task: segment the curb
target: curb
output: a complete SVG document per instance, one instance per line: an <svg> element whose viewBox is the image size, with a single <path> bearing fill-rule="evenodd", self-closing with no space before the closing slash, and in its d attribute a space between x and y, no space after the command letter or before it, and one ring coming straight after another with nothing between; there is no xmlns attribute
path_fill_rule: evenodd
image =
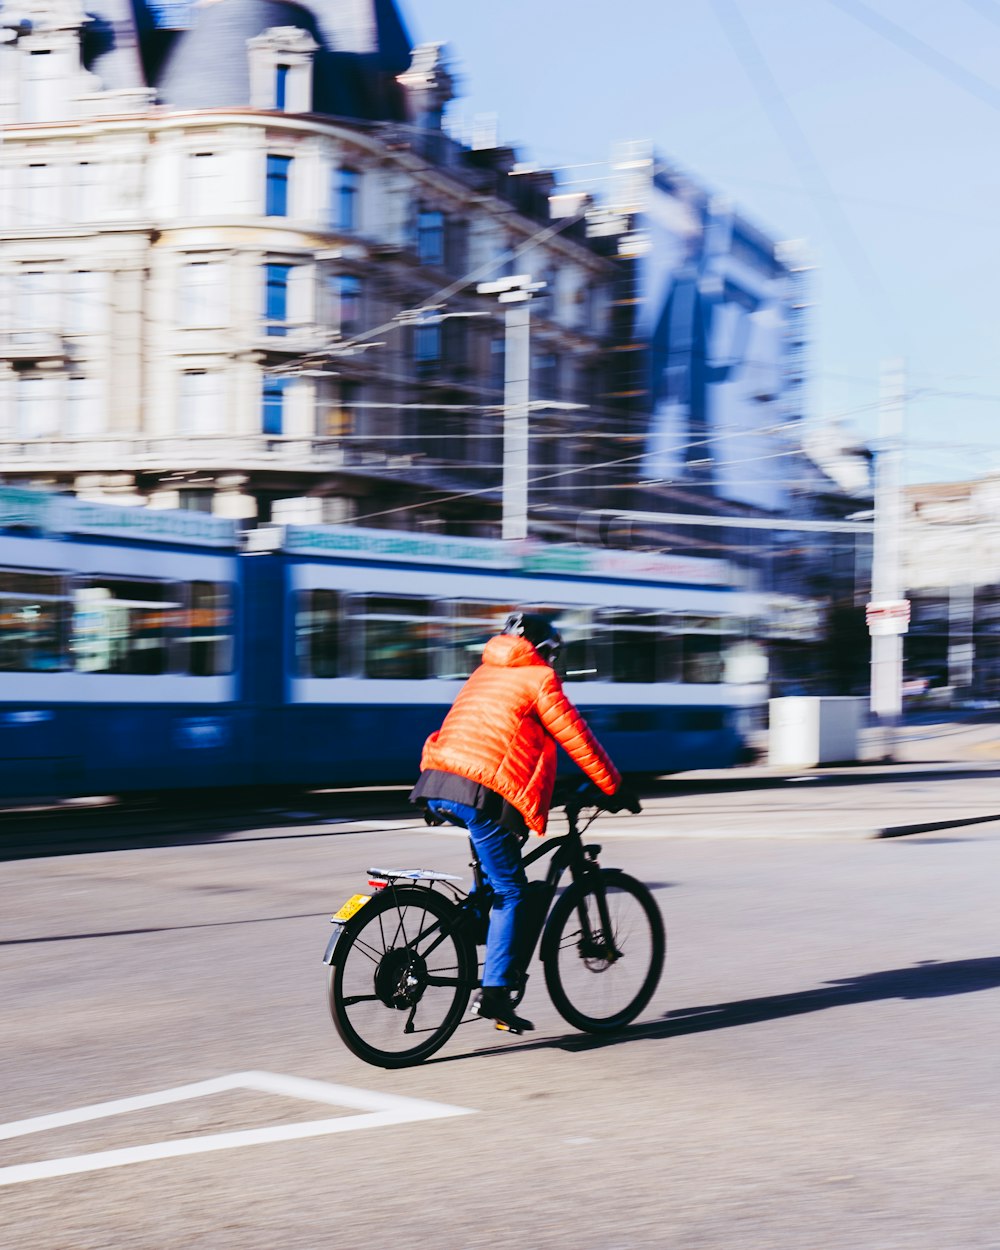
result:
<svg viewBox="0 0 1000 1250"><path fill-rule="evenodd" d="M944 821L928 822L886 827L876 832L875 836L879 838L890 838L963 827L1000 821L1000 814L988 815L955 819Z"/></svg>
<svg viewBox="0 0 1000 1250"><path fill-rule="evenodd" d="M642 830L604 826L593 835L597 841L624 839L647 840L689 839L740 840L762 839L807 841L811 840L842 841L882 840L990 823L1000 823L1000 813L987 815L881 827L825 827L802 829L699 828Z"/></svg>

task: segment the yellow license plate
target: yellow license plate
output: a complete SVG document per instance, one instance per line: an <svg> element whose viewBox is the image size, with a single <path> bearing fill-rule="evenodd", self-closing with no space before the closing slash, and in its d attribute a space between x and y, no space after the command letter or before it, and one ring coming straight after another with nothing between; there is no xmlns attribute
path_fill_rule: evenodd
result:
<svg viewBox="0 0 1000 1250"><path fill-rule="evenodd" d="M333 915L332 920L337 921L345 921L351 918L355 914L370 900L371 896L363 894L355 894L343 904L337 912Z"/></svg>

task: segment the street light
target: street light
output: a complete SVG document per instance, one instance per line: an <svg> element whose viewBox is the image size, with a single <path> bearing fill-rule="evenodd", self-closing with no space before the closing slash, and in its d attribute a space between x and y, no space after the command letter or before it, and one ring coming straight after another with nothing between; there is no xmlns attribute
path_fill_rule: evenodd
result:
<svg viewBox="0 0 1000 1250"><path fill-rule="evenodd" d="M504 448L503 461L502 538L506 540L524 540L528 535L529 412L530 360L530 300L533 294L545 288L545 282L532 282L530 275L520 274L476 285L478 293L496 295L499 302L508 306L505 315L505 375L503 412Z"/></svg>
<svg viewBox="0 0 1000 1250"><path fill-rule="evenodd" d="M430 305L411 309L406 309L396 314L393 320L403 325L436 325L448 319L488 317L493 314L480 311L443 311L444 305Z"/></svg>

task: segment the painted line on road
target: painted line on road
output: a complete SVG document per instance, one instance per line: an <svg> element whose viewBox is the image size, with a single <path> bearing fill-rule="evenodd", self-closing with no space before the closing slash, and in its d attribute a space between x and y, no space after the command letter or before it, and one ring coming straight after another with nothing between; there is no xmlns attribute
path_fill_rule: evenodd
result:
<svg viewBox="0 0 1000 1250"><path fill-rule="evenodd" d="M591 837L602 841L622 839L653 840L688 839L793 839L797 840L820 839L863 840L885 836L884 830L872 828L845 831L843 827L824 829L813 828L801 830L710 828L676 829L649 829L641 830L603 825L585 836L585 843ZM439 829L434 831L438 836L457 837L468 837L467 832L457 829Z"/></svg>
<svg viewBox="0 0 1000 1250"><path fill-rule="evenodd" d="M472 1109L274 1073L249 1071L141 1095L0 1125L0 1140L7 1139L240 1089L353 1109L357 1115L172 1140L0 1168L0 1186L110 1168L130 1164L248 1146L294 1140L384 1126L472 1114Z"/></svg>
<svg viewBox="0 0 1000 1250"><path fill-rule="evenodd" d="M615 825L602 825L594 830L592 836L602 842L621 839L650 840L695 839L738 840L758 839L807 841L812 840L831 840L848 841L888 839L994 823L1000 824L1000 813L978 816L882 827L813 827L796 829L714 827L638 829ZM459 829L434 829L437 836L456 837L468 837L467 832Z"/></svg>
<svg viewBox="0 0 1000 1250"><path fill-rule="evenodd" d="M848 840L865 840L881 836L881 831L873 828L851 829L846 830L842 827L797 829L706 828L640 830L603 827L595 831L595 836L603 841L608 840L732 839L737 840L756 839L827 840L831 839Z"/></svg>

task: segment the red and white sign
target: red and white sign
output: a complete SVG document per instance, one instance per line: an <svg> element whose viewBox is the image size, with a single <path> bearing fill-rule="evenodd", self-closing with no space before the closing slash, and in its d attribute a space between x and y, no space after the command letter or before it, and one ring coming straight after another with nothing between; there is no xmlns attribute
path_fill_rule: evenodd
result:
<svg viewBox="0 0 1000 1250"><path fill-rule="evenodd" d="M878 636L904 634L908 631L910 616L910 601L906 599L869 602L866 606L866 622L871 636Z"/></svg>

